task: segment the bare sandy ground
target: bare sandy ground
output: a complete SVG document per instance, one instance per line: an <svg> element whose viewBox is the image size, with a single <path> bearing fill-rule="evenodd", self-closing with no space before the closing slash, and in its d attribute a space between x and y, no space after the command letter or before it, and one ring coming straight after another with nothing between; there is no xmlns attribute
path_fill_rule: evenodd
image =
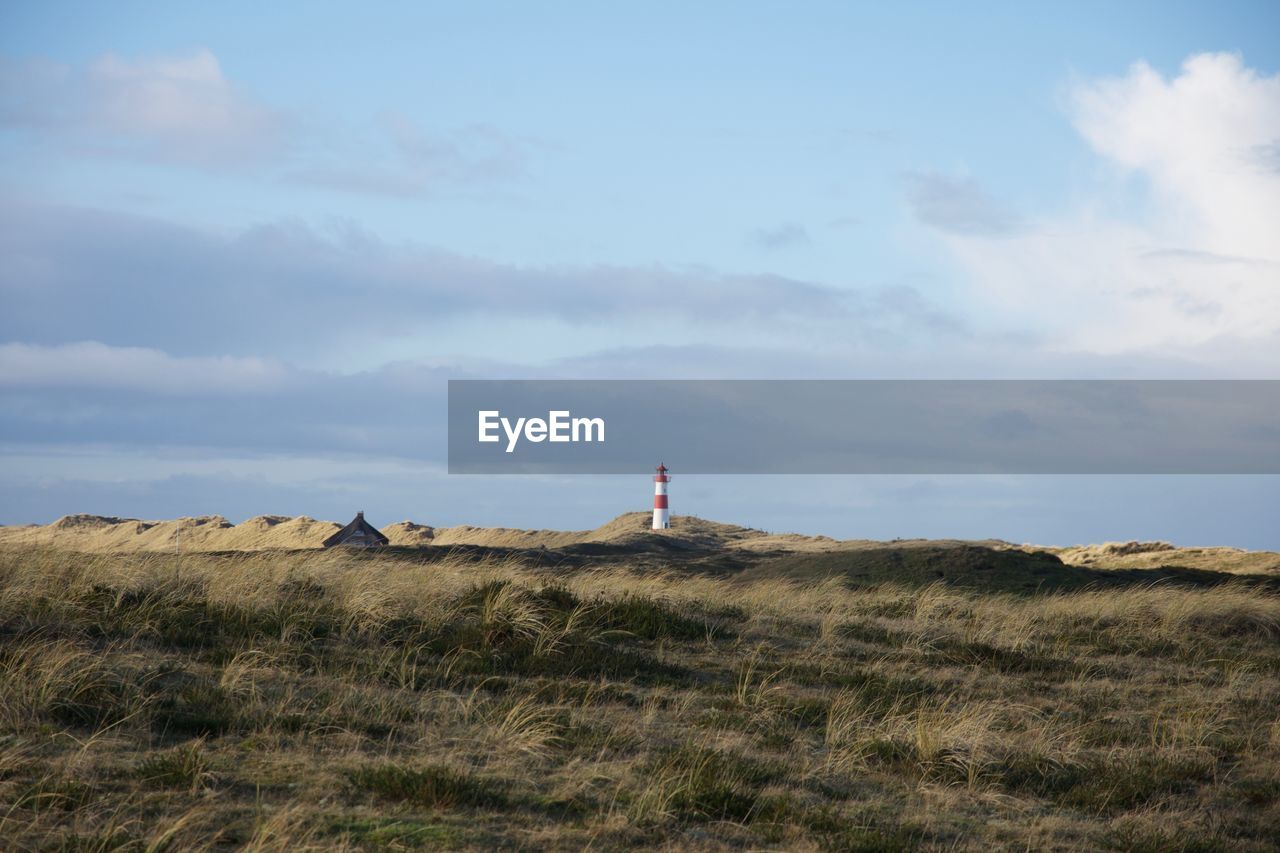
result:
<svg viewBox="0 0 1280 853"><path fill-rule="evenodd" d="M995 540L961 542L954 540L838 540L827 537L771 532L687 516L674 516L669 531L651 531L648 512L633 512L622 515L592 530L568 531L478 527L466 525L438 528L405 520L379 528L395 546L462 545L518 549L556 549L585 544L626 545L660 535L693 547L762 553L849 551L891 548L906 550L956 545L976 545L997 550L1048 551L1067 564L1098 568L1154 568L1171 565L1243 573L1280 573L1280 553L1225 547L1178 547L1162 542L1133 542L1055 547L1022 545ZM153 521L92 515L70 515L48 525L0 527L0 545L50 545L86 552L149 551L247 551L320 548L322 542L342 525L307 517L257 516L235 525L220 515Z"/></svg>

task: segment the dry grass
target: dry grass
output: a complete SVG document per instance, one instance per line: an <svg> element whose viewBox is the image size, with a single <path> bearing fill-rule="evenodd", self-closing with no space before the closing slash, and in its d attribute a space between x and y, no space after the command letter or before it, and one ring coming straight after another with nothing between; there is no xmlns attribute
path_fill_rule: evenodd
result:
<svg viewBox="0 0 1280 853"><path fill-rule="evenodd" d="M0 835L7 849L397 849L642 847L836 849L1273 849L1280 809L1280 598L1257 588L1163 586L1027 595L891 586L853 589L833 580L737 582L700 575L633 573L624 566L566 573L529 569L517 561L487 563L319 552L185 556L0 549Z"/></svg>

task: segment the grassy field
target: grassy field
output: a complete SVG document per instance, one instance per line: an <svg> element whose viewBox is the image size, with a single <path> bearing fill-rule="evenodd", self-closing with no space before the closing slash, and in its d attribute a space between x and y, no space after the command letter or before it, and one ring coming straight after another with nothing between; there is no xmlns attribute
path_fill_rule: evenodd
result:
<svg viewBox="0 0 1280 853"><path fill-rule="evenodd" d="M6 849L131 850L242 847L250 850L476 848L1082 849L1173 850L1274 850L1280 819L1280 597L1261 586L1142 583L1140 575L1100 589L998 591L949 583L853 586L849 578L633 572L618 564L558 569L456 557L295 552L240 555L86 555L47 549L0 549L0 836Z"/></svg>

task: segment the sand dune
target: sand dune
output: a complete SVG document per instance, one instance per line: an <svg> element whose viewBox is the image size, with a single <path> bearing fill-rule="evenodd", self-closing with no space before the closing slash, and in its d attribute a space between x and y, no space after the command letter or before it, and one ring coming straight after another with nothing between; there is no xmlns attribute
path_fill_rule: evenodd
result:
<svg viewBox="0 0 1280 853"><path fill-rule="evenodd" d="M1241 573L1280 573L1280 553L1248 550L1226 546L1184 548L1161 542L1108 543L1048 549L1068 565L1115 568L1153 568L1170 565L1192 568Z"/></svg>
<svg viewBox="0 0 1280 853"><path fill-rule="evenodd" d="M301 548L320 547L323 540L341 527L337 523L305 517L257 516L235 526L222 516L186 517L162 522L89 515L71 515L45 526L0 527L0 544L50 544L83 551L246 551L281 548Z"/></svg>
<svg viewBox="0 0 1280 853"><path fill-rule="evenodd" d="M673 548L717 550L757 555L777 553L876 552L889 548L902 553L920 549L979 547L990 550L1048 551L1066 564L1094 568L1152 568L1172 566L1244 573L1280 573L1280 554L1225 547L1182 548L1163 542L1133 542L1063 547L1023 546L997 540L970 541L948 540L836 540L829 537L770 532L688 516L673 516L670 530L651 531L649 512L629 512L591 530L569 531L477 527L468 525L438 528L405 520L380 527L393 546L479 546L496 548L556 550L578 545L639 546L661 536ZM159 521L91 515L68 515L48 525L0 527L0 545L52 545L85 552L147 551L192 552L321 548L324 540L342 527L338 523L305 517L262 515L234 524L221 516L189 517Z"/></svg>
<svg viewBox="0 0 1280 853"><path fill-rule="evenodd" d="M320 548L324 540L342 525L306 517L258 516L234 525L222 516L191 517L159 521L91 515L70 515L44 526L0 527L0 544L51 544L82 551L239 551ZM438 528L405 520L380 527L393 546L466 545L506 548L558 548L587 543L622 545L659 536L693 547L763 550L820 550L841 545L837 540L793 534L779 534L687 516L673 516L671 530L651 531L649 512L630 512L591 530L569 531L479 527L468 525Z"/></svg>

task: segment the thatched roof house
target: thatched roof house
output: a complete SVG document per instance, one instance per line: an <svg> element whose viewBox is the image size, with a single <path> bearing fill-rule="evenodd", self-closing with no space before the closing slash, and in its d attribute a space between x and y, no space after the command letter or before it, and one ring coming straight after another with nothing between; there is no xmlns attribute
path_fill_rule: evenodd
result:
<svg viewBox="0 0 1280 853"><path fill-rule="evenodd" d="M376 547L389 545L389 539L364 519L363 511L359 511L351 522L345 527L328 538L323 543L323 547L327 548L336 546L359 547Z"/></svg>

